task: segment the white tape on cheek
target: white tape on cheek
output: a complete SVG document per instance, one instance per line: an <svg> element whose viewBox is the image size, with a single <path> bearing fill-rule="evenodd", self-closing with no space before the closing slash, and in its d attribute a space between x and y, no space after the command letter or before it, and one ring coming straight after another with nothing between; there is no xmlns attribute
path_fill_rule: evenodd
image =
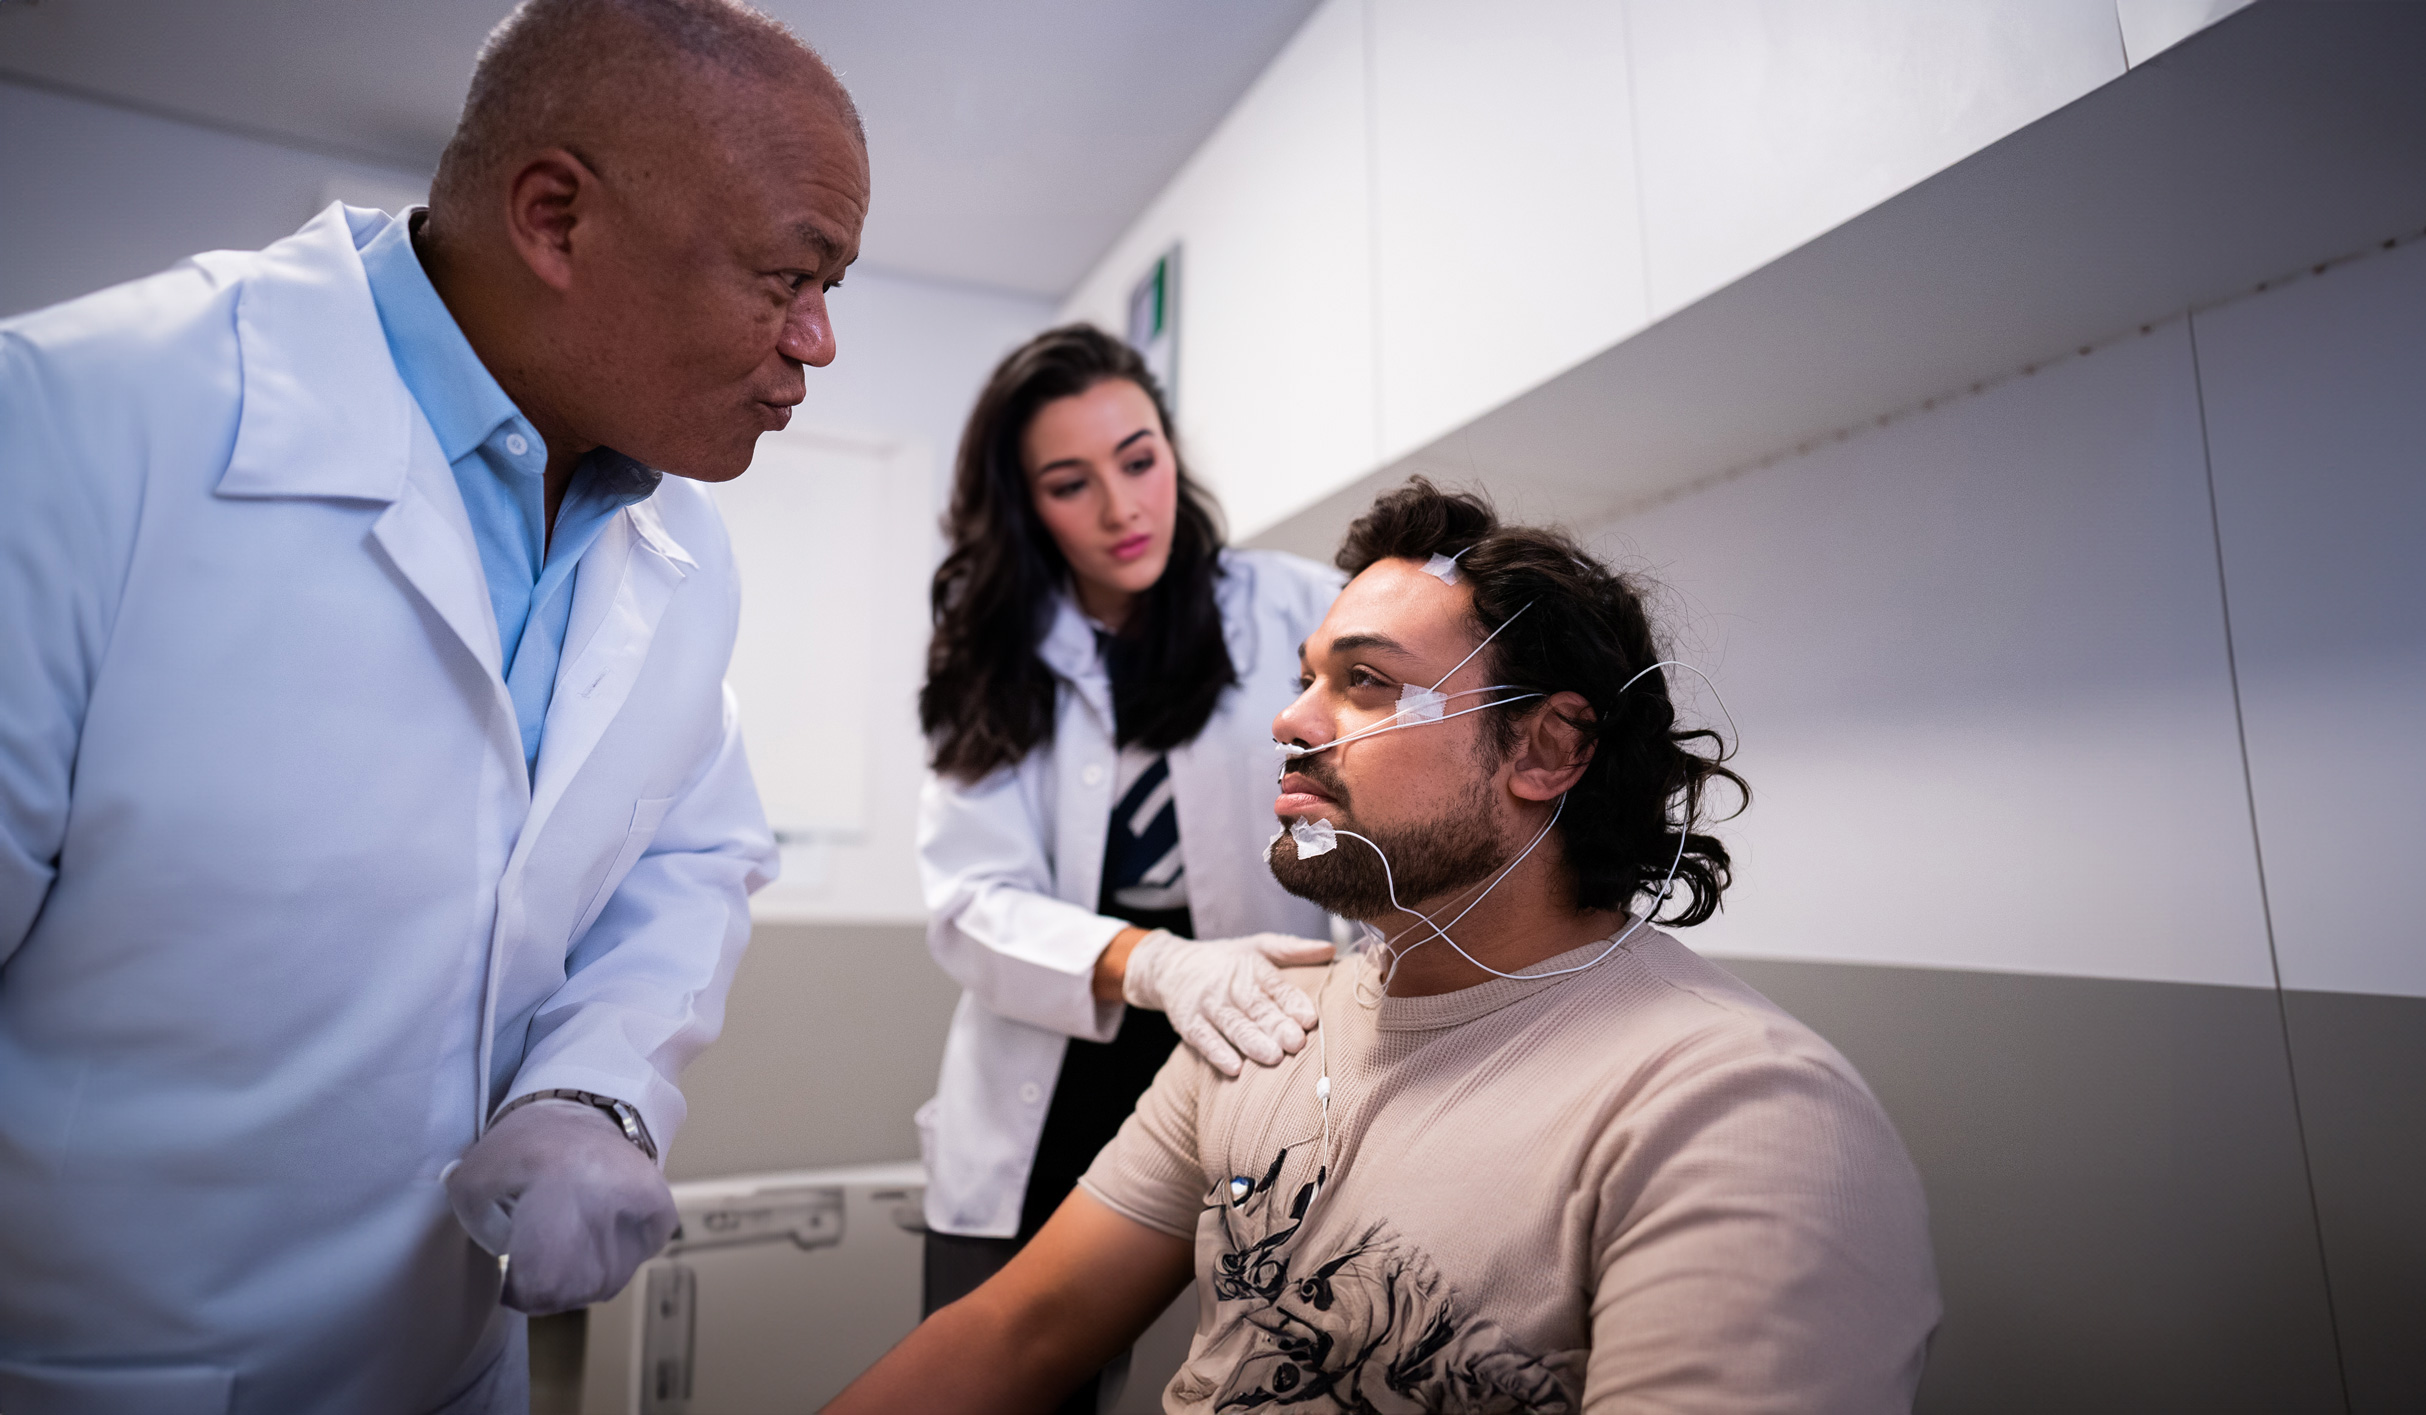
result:
<svg viewBox="0 0 2426 1415"><path fill-rule="evenodd" d="M1433 688L1410 684L1402 687L1398 716L1412 722L1439 721L1443 713L1447 696Z"/></svg>
<svg viewBox="0 0 2426 1415"><path fill-rule="evenodd" d="M1299 820L1291 823L1290 832L1296 844L1298 858L1302 860L1331 852L1337 848L1336 827L1328 820Z"/></svg>
<svg viewBox="0 0 2426 1415"><path fill-rule="evenodd" d="M1459 582L1460 574L1454 559L1434 553L1422 567L1423 572L1433 575L1446 585L1454 585Z"/></svg>

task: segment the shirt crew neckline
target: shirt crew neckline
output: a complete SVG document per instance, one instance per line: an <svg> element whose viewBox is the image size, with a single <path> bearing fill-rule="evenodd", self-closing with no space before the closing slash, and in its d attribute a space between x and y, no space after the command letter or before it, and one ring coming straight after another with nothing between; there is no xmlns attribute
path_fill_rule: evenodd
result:
<svg viewBox="0 0 2426 1415"><path fill-rule="evenodd" d="M1536 963L1526 972L1513 977L1492 977L1479 984L1442 994L1414 997L1383 995L1373 1011L1375 1029L1387 1032L1440 1030L1465 1025L1564 982L1599 972L1599 966L1582 972L1562 972L1592 962L1596 955L1628 953L1644 934L1639 932L1622 947L1612 948L1610 943L1635 924L1631 918L1610 934ZM1378 986L1378 966L1370 953L1360 952L1352 966L1359 970L1359 983L1370 979ZM1602 960L1601 967L1614 962L1615 956Z"/></svg>

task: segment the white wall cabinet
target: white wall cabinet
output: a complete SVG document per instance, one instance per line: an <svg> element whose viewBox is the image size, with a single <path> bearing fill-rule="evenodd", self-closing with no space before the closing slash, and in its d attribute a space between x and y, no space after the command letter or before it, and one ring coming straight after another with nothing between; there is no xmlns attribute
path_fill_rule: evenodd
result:
<svg viewBox="0 0 2426 1415"><path fill-rule="evenodd" d="M2112 0L1627 0L1651 307L1656 316L1681 308L2125 71Z"/></svg>
<svg viewBox="0 0 2426 1415"><path fill-rule="evenodd" d="M1228 505L1234 534L1247 539L1497 407L2126 70L2115 0L1525 0L1489 7L1453 0L1327 0L1206 143L1064 304L1062 314L1123 329L1128 291L1166 248L1181 246L1180 419L1191 459ZM2198 20L2169 13L2148 22L2169 36Z"/></svg>
<svg viewBox="0 0 2426 1415"><path fill-rule="evenodd" d="M1376 306L1382 462L1395 460L1580 361L1648 322L1622 12L1611 0L1525 0L1481 7L1464 0L1386 0L1372 7Z"/></svg>
<svg viewBox="0 0 2426 1415"><path fill-rule="evenodd" d="M1167 248L1181 246L1178 389L1182 452L1225 505L1234 535L1243 538L1291 513L1347 470L1375 462L1373 278L1367 150L1365 14L1357 0L1332 0L1314 14L1178 176L1064 305L1064 318L1086 318L1116 332L1125 329L1127 294Z"/></svg>

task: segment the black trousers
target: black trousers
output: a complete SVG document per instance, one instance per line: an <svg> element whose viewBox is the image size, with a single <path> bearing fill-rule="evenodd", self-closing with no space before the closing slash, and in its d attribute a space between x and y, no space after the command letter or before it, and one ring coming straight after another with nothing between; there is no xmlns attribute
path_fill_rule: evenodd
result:
<svg viewBox="0 0 2426 1415"><path fill-rule="evenodd" d="M1001 1269L1044 1224L1129 1114L1179 1040L1162 1013L1130 1008L1115 1039L1107 1043L1070 1041L1044 1124L1023 1205L1019 1235L1013 1238L976 1237L929 1232L924 1239L923 1308L927 1316L976 1289ZM1116 1400L1127 1373L1130 1353L1124 1352L1065 1398L1055 1415L1096 1415Z"/></svg>

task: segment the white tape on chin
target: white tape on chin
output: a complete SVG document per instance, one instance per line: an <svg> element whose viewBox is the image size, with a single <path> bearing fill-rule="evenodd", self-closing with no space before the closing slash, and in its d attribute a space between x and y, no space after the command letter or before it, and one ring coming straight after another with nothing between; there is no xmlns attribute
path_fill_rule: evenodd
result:
<svg viewBox="0 0 2426 1415"><path fill-rule="evenodd" d="M1335 826L1328 820L1310 820L1300 819L1293 822L1289 829L1297 848L1297 857L1302 860L1328 853L1337 848L1337 835Z"/></svg>
<svg viewBox="0 0 2426 1415"><path fill-rule="evenodd" d="M1453 558L1434 553L1422 567L1423 572L1434 576L1447 586L1459 583L1460 573Z"/></svg>

